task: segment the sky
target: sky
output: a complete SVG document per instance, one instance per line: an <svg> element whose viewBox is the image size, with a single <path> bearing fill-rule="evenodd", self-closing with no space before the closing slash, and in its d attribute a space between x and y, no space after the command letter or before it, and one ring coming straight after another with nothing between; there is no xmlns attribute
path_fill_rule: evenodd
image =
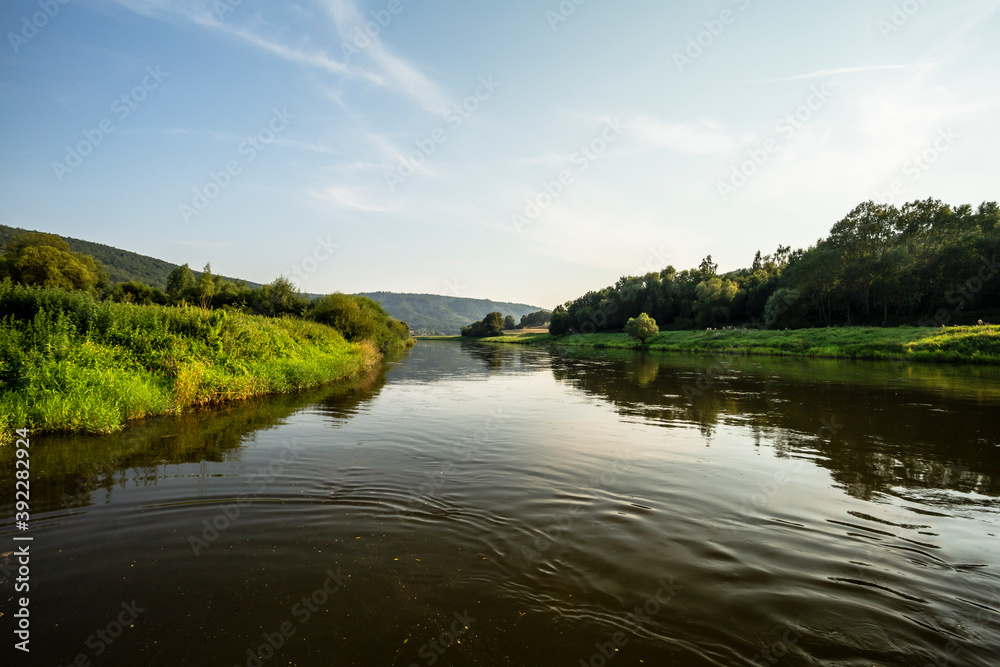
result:
<svg viewBox="0 0 1000 667"><path fill-rule="evenodd" d="M549 308L632 274L695 267L710 253L722 272L750 265L756 250L809 247L859 203L871 199L897 204L930 197L955 205L997 201L1000 172L1000 0L844 0L834 3L745 0L513 0L509 1L355 0L7 0L0 13L0 223L104 243L151 256L261 283L285 275L306 292L416 292L512 301Z"/></svg>

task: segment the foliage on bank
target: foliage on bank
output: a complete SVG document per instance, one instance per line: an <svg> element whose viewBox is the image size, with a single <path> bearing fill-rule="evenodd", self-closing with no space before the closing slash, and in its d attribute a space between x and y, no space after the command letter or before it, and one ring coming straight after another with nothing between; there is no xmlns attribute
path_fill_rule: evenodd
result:
<svg viewBox="0 0 1000 667"><path fill-rule="evenodd" d="M642 343L625 333L571 334L557 337L550 334L507 335L491 338L490 342L606 348L639 349L670 352L811 357L852 359L957 362L992 364L1000 363L1000 325L982 325L939 328L919 327L837 327L781 331L748 329L732 329L661 332Z"/></svg>
<svg viewBox="0 0 1000 667"><path fill-rule="evenodd" d="M933 199L905 204L902 208L870 202L863 203L832 227L829 234L810 248L794 250L782 245L770 256L758 252L750 267L720 274L710 254L697 268L679 271L672 266L641 276L625 276L612 286L590 292L553 310L549 332L555 334L621 331L629 319L646 312L664 329L678 330L732 326L776 329L843 326L946 326L1000 321L1000 207L994 202L953 207Z"/></svg>
<svg viewBox="0 0 1000 667"><path fill-rule="evenodd" d="M278 392L288 392L328 382L360 377L379 367L382 356L375 340L350 341L326 324L290 317L270 318L232 310L211 310L195 306L138 305L95 300L88 292L18 285L8 280L0 281L0 433L8 434L15 428L112 432L121 428L128 420L180 410L184 408Z"/></svg>

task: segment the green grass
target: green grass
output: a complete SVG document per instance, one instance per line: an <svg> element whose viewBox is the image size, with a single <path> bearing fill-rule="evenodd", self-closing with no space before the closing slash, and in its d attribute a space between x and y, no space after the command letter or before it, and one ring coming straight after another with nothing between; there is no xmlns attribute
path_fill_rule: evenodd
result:
<svg viewBox="0 0 1000 667"><path fill-rule="evenodd" d="M573 334L557 337L546 334L510 334L481 340L491 342L525 344L548 344L600 348L641 349L682 352L862 359L897 359L917 361L1000 363L1000 326L980 326L936 328L900 327L896 328L854 327L805 329L785 331L742 329L734 329L662 332L642 344L623 333ZM435 339L452 340L457 337Z"/></svg>
<svg viewBox="0 0 1000 667"><path fill-rule="evenodd" d="M87 295L14 286L0 282L0 441L17 428L108 433L121 429L128 420L178 411L188 407L242 399L258 395L295 391L332 381L354 379L373 372L380 364L382 356L370 342L350 343L329 326L297 319L269 318L233 312L200 309L93 302Z"/></svg>

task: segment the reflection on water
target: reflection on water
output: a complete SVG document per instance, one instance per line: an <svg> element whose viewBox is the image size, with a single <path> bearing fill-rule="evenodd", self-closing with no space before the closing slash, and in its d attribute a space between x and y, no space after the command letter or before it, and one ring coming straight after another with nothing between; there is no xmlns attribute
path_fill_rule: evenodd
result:
<svg viewBox="0 0 1000 667"><path fill-rule="evenodd" d="M145 421L114 437L39 437L32 449L32 607L36 664L67 664L82 655L96 665L508 665L993 664L1000 651L1000 446L1000 368L802 360L694 357L616 351L557 351L513 346L423 343L368 383ZM112 643L87 641L133 602L144 610ZM3 540L12 545L13 491L9 474L0 481ZM1 549L5 580L12 575L10 546ZM0 451L5 469L12 469L10 448ZM11 619L13 601L7 596L0 611Z"/></svg>

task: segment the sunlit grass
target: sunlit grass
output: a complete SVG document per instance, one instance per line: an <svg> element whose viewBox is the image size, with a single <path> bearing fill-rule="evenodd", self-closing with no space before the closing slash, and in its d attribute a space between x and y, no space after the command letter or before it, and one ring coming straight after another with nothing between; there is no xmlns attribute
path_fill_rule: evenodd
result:
<svg viewBox="0 0 1000 667"><path fill-rule="evenodd" d="M52 290L30 290L8 285L0 286L0 436L5 438L16 428L81 431L107 433L119 430L127 421L151 415L178 411L188 407L241 399L264 394L295 391L332 381L358 378L378 368L382 356L372 343L349 343L335 330L322 324L294 319L274 319L233 312L171 307L89 302L69 292L63 299Z"/></svg>

